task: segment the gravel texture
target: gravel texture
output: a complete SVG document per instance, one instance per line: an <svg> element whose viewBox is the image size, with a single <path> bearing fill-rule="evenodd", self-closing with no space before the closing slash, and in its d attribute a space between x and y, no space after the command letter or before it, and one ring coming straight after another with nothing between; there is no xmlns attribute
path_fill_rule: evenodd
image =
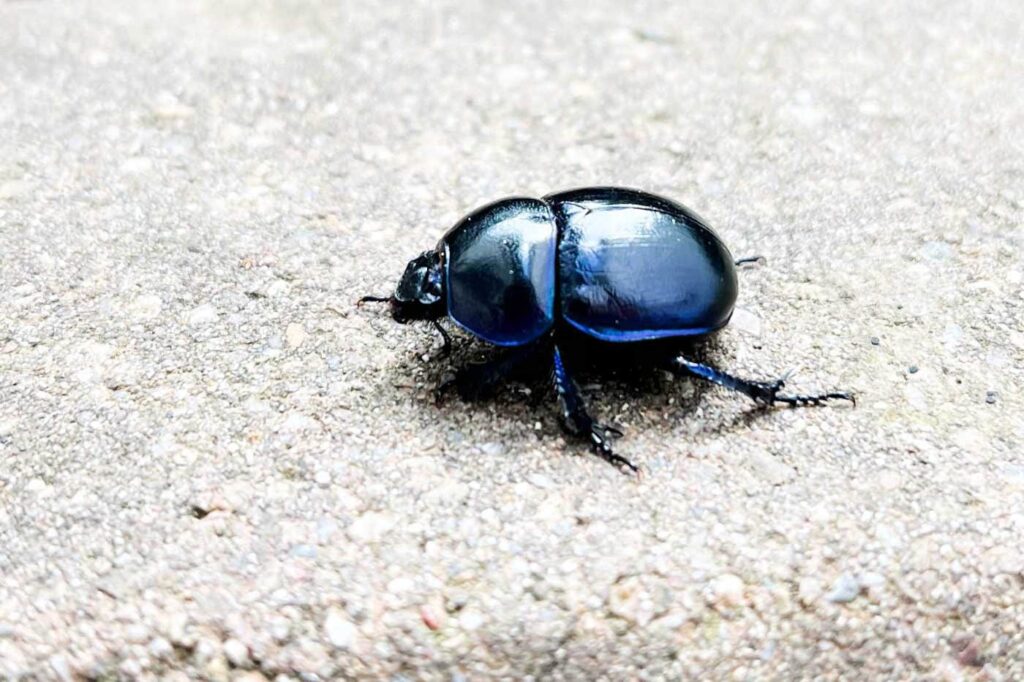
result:
<svg viewBox="0 0 1024 682"><path fill-rule="evenodd" d="M1024 679L1024 303L1024 54L1022 2L583 2L122 2L0 1L0 678L277 680L358 677L461 680L487 677L773 679ZM431 387L450 370L429 327L394 325L380 309L354 309L356 296L387 291L406 262L465 212L488 199L600 183L641 187L680 199L705 216L739 255L764 254L768 263L743 269L738 319L706 351L716 365L759 378L800 367L793 389L854 389L858 407L763 411L727 391L652 373L584 377L595 413L625 429L618 448L646 471L636 482L563 440L543 385L511 384L488 403L434 405ZM460 336L455 364L489 353Z"/></svg>

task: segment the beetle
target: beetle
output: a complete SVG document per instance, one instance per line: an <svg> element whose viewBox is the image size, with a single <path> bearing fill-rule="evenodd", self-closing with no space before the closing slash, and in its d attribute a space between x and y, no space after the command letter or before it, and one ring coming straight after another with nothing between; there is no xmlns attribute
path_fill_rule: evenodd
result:
<svg viewBox="0 0 1024 682"><path fill-rule="evenodd" d="M596 454L619 468L637 473L636 465L614 452L611 441L622 433L591 418L573 375L580 358L571 339L581 335L606 348L624 345L652 350L648 357L673 374L697 377L742 393L762 405L816 406L831 400L856 401L850 392L838 391L806 395L783 395L787 375L773 381L747 380L685 357L684 342L704 339L730 322L738 292L736 266L759 258L734 259L723 241L694 211L665 197L633 189L599 186L553 193L539 199L516 195L474 209L446 232L433 250L425 251L409 262L392 296L365 296L358 302L387 302L396 322L430 321L442 335L445 353L450 349L450 338L438 321L445 317L484 342L509 348L509 352L491 361L462 368L437 390L453 386L467 400L485 393L527 360L546 352L561 409L561 424L566 432L587 440Z"/></svg>

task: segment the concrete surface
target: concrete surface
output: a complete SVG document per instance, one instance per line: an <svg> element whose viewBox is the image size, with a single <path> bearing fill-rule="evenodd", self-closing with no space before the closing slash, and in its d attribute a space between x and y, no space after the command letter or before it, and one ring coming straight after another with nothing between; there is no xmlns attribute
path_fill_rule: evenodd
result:
<svg viewBox="0 0 1024 682"><path fill-rule="evenodd" d="M1021 2L700 2L426 3L3 1L0 10L0 677L128 679L508 678L895 679L1021 679L1024 675L1024 460L1022 444L1024 121ZM387 291L405 263L465 211L494 197L608 182L661 191L701 211L738 254L765 254L769 264L742 272L741 316L708 352L718 365L765 378L798 366L794 389L852 388L858 407L763 412L725 391L648 373L633 381L586 376L594 411L627 431L618 448L647 470L636 483L562 440L552 406L513 384L484 405L434 407L429 389L446 370L435 334L351 305L358 294ZM487 354L462 339L461 359Z"/></svg>

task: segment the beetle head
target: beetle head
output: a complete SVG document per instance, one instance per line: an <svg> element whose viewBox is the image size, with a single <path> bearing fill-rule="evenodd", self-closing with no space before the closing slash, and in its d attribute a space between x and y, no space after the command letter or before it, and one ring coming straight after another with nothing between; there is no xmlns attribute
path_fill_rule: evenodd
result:
<svg viewBox="0 0 1024 682"><path fill-rule="evenodd" d="M400 324L411 320L430 320L442 317L445 313L444 292L441 257L437 251L426 251L410 261L398 284L394 295L390 300L393 318Z"/></svg>

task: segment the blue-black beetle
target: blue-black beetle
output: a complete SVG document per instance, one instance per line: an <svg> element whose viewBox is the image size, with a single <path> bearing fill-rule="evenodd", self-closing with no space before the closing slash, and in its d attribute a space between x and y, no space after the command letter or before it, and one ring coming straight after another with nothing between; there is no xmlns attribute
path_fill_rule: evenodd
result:
<svg viewBox="0 0 1024 682"><path fill-rule="evenodd" d="M430 320L444 337L446 352L451 342L438 320L446 316L472 334L492 344L514 349L492 362L464 367L438 390L453 384L464 398L475 397L497 383L523 361L542 350L548 351L566 432L588 439L597 454L615 465L636 471L634 464L612 452L611 438L622 434L591 419L571 374L575 361L566 338L582 334L602 344L644 344L657 350L648 356L675 374L695 376L740 392L763 404L811 405L834 399L855 401L849 392L832 392L813 395L781 395L785 380L755 381L738 378L682 355L682 341L708 335L729 323L738 291L735 265L752 259L734 260L727 247L709 226L690 209L660 196L636 190L611 187L590 187L552 194L543 198L509 197L476 209L446 232L434 250L424 252L409 263L392 297L367 296L359 301L389 302L395 321Z"/></svg>

